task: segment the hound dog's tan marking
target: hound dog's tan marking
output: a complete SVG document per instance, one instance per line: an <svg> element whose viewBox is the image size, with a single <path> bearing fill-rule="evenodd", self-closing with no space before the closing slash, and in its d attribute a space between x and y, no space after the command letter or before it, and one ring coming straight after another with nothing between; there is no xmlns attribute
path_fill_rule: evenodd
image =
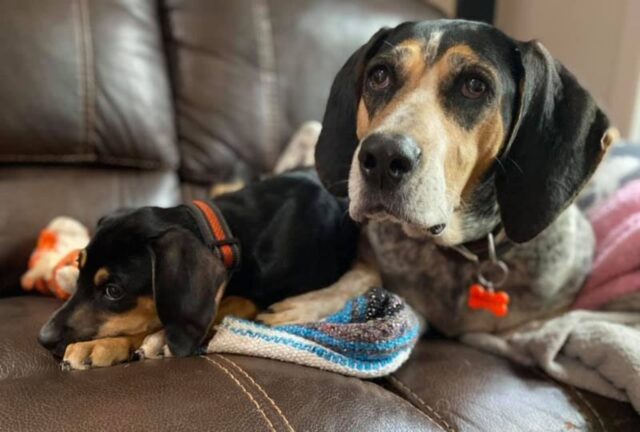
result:
<svg viewBox="0 0 640 432"><path fill-rule="evenodd" d="M245 187L246 183L242 180L235 180L235 181L223 183L216 184L212 186L209 192L209 195L214 198L222 195L235 192Z"/></svg>
<svg viewBox="0 0 640 432"><path fill-rule="evenodd" d="M485 174L495 162L500 151L500 147L499 143L503 142L506 135L502 118L497 110L488 114L485 121L481 124L473 131L468 134L472 135L463 140L475 155L471 159L475 159L471 164L471 172L465 175L467 181L461 180L464 184L461 194L463 198L466 198L472 193L474 188ZM469 142L475 142L486 143L486 145L469 145ZM456 169L453 166L449 166L448 171L453 173ZM462 146L457 149L458 153L462 151ZM464 159L466 155L461 155L460 158ZM457 182L452 179L452 184Z"/></svg>

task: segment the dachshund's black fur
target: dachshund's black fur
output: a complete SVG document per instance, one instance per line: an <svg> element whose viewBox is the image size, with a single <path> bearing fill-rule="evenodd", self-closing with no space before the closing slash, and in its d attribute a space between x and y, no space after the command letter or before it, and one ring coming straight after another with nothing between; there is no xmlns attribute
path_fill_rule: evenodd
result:
<svg viewBox="0 0 640 432"><path fill-rule="evenodd" d="M236 295L250 300L261 309L290 296L321 288L334 282L349 269L355 258L357 244L358 228L348 216L346 200L334 197L322 187L314 171L299 169L249 185L240 191L216 197L215 202L241 246L241 265L232 275L228 274L221 261L203 242L193 215L186 205L170 208L148 207L117 212L100 220L95 235L86 249L86 262L81 268L76 294L54 315L41 332L41 342L61 357L68 343L100 337L118 335L101 332L109 322L124 316L137 308L141 298L153 298L160 323L166 331L167 342L174 355L182 356L196 352L209 333L216 311L216 298L222 288L226 295ZM103 276L96 282L96 275L102 268ZM122 330L125 334L133 330Z"/></svg>

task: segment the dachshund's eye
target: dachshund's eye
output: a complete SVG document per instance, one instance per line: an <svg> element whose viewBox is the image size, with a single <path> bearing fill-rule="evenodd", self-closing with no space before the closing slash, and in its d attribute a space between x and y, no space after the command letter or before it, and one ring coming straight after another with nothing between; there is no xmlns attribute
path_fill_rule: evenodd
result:
<svg viewBox="0 0 640 432"><path fill-rule="evenodd" d="M472 99L476 99L484 95L487 90L487 84L481 79L476 77L472 77L466 79L463 83L461 91L463 95L467 98Z"/></svg>
<svg viewBox="0 0 640 432"><path fill-rule="evenodd" d="M374 67L369 71L368 76L368 84L371 89L376 90L380 90L384 89L389 86L390 82L390 73L388 67L384 65L379 65Z"/></svg>
<svg viewBox="0 0 640 432"><path fill-rule="evenodd" d="M123 298L125 293L123 289L119 286L114 284L107 284L104 291L105 295L106 298L111 301L117 301Z"/></svg>

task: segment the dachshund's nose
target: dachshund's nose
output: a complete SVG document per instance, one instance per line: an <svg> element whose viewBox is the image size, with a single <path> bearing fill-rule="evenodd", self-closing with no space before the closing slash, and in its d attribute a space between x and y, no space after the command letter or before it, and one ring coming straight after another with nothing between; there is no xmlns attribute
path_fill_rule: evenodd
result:
<svg viewBox="0 0 640 432"><path fill-rule="evenodd" d="M404 135L396 134L372 134L362 142L358 158L361 171L366 181L372 186L384 189L395 187L410 175L417 166L421 155L421 150L412 139Z"/></svg>
<svg viewBox="0 0 640 432"><path fill-rule="evenodd" d="M38 336L38 340L40 344L44 347L49 350L53 350L59 343L63 337L63 332L61 327L57 325L51 320L41 328Z"/></svg>

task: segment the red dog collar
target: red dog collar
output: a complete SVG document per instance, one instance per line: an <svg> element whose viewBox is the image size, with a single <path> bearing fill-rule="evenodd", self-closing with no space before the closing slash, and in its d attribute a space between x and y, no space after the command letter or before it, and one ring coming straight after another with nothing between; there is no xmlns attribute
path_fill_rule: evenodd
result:
<svg viewBox="0 0 640 432"><path fill-rule="evenodd" d="M222 261L227 270L233 270L239 266L240 262L240 248L239 241L232 235L231 231L219 209L211 201L194 200L188 207L191 209L205 243Z"/></svg>

